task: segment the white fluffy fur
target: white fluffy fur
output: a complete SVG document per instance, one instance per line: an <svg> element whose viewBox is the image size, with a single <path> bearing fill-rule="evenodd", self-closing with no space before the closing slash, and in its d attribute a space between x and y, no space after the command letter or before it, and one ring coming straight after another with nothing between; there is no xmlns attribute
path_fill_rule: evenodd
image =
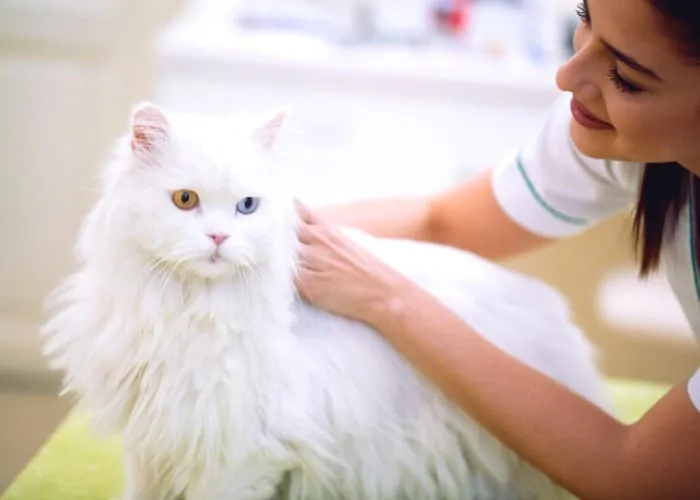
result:
<svg viewBox="0 0 700 500"><path fill-rule="evenodd" d="M272 146L280 115L219 117L166 113L144 104L132 113L132 125L105 169L101 197L85 220L76 250L80 268L57 289L53 297L54 312L42 331L52 366L65 372L65 387L91 415L97 430L123 435L128 477L126 500L166 500L183 495L189 500L240 500L273 498L303 500L397 500L534 499L559 498L565 494L498 442L426 381L378 334L364 326L310 307L296 297L293 283L296 244L294 200L284 179L284 163ZM604 388L589 345L571 321L566 305L557 293L535 280L510 272L467 253L428 244L375 239L359 232L348 233L427 289L493 343L605 408ZM181 211L171 201L172 190L191 189L200 194L200 209ZM251 195L262 198L258 210L247 216L236 212L236 202ZM209 232L230 233L214 263Z"/></svg>

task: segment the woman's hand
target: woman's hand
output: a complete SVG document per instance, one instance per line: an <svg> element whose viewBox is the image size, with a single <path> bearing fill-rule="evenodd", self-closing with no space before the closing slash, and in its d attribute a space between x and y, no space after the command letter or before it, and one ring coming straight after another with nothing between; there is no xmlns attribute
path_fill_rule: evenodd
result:
<svg viewBox="0 0 700 500"><path fill-rule="evenodd" d="M316 306L329 311L358 321L369 322L375 313L386 309L385 305L391 300L391 294L400 278L399 274L379 259L344 235L337 229L326 223L299 202L297 208L300 217L299 238L300 243L299 264L296 286L302 296Z"/></svg>

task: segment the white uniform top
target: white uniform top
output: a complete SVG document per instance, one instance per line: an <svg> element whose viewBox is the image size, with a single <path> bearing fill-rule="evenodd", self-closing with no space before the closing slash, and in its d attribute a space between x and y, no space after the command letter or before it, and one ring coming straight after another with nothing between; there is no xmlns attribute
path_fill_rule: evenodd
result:
<svg viewBox="0 0 700 500"><path fill-rule="evenodd" d="M636 202L643 166L638 164L593 159L582 155L574 146L569 131L571 116L567 98L562 98L556 104L546 123L533 140L526 144L516 155L497 165L493 174L493 187L496 198L502 209L516 222L534 234L546 237L565 237L581 232L600 220L631 207ZM661 258L674 292L681 305L695 335L700 341L700 283L692 251L694 240L690 211L687 204L680 217L677 231L672 241L663 248ZM693 403L700 412L700 368L691 379L688 388Z"/></svg>

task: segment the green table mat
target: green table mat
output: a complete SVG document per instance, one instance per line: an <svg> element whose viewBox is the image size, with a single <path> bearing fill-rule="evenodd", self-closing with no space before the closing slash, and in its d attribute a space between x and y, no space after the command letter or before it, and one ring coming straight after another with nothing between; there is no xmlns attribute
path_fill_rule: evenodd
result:
<svg viewBox="0 0 700 500"><path fill-rule="evenodd" d="M73 413L68 416L6 492L0 500L114 500L118 498L123 485L122 454L120 439L116 437L100 441L89 432L86 418L82 415ZM631 422L637 419L661 397L668 387L661 385L622 380L609 381L608 386L620 420Z"/></svg>

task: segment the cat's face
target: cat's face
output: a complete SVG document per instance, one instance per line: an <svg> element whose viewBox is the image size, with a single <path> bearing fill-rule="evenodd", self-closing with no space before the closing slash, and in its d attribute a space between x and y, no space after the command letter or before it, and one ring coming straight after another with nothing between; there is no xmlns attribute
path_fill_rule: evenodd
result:
<svg viewBox="0 0 700 500"><path fill-rule="evenodd" d="M256 270L281 254L292 252L295 215L292 196L285 191L272 146L284 114L273 114L266 120L170 115L150 105L142 105L133 112L129 150L130 160L119 166L107 188L111 211L128 241L152 261L182 274L210 279L225 279L243 270Z"/></svg>

